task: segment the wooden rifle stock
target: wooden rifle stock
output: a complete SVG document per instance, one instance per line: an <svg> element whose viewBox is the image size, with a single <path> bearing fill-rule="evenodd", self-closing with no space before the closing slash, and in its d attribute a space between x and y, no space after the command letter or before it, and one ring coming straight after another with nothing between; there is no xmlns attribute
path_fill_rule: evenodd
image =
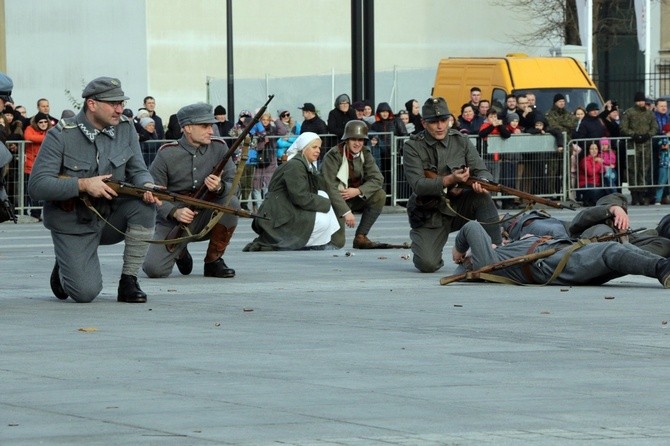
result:
<svg viewBox="0 0 670 446"><path fill-rule="evenodd" d="M440 279L440 285L446 285L451 283L468 279L478 279L482 273L488 273L511 267L533 262L540 259L548 257L568 247L566 246L549 249L542 251L515 257L499 262L485 266L477 270L467 272L444 277ZM645 228L639 228L639 229L623 231L618 233L605 235L590 239L591 242L601 242L614 240L647 229Z"/></svg>
<svg viewBox="0 0 670 446"><path fill-rule="evenodd" d="M137 186L130 183L124 182L110 178L103 181L118 194L120 194L142 198L145 192L149 192L162 201L166 201L183 203L193 208L200 209L211 209L239 216L245 218L259 218L266 219L266 218L242 209L238 209L213 202L199 199L186 195L167 191L157 186L151 187Z"/></svg>
<svg viewBox="0 0 670 446"><path fill-rule="evenodd" d="M516 189L482 178L475 177L471 177L464 182L458 183L458 186L467 187L471 187L473 183L478 182L482 187L482 188L490 192L499 192L508 195L512 195L531 203L535 203L559 209L566 209L575 210L574 206L567 206L561 203ZM424 170L425 177L432 179L438 176L435 172L428 170Z"/></svg>

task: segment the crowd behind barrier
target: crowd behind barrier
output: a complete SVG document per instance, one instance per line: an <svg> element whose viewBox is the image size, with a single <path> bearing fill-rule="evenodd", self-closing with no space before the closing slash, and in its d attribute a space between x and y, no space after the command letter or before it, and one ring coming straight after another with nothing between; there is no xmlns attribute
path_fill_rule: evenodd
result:
<svg viewBox="0 0 670 446"><path fill-rule="evenodd" d="M587 204L595 198L613 192L641 191L645 193L648 203L670 202L668 142L668 138L664 135L652 137L651 149L647 157L641 159L635 156L636 143L630 137L567 140L566 149L561 153L557 152L555 138L551 135L529 135L523 134L504 139L497 136L489 136L486 142L476 136L468 136L484 159L496 182L537 195L562 200L576 200ZM380 133L370 132L369 136L377 141L370 147L374 157L384 176L388 205L404 206L411 194L410 188L404 177L402 153L403 144L410 137L398 137L390 133ZM15 148L14 161L10 163L7 179L8 195L14 204L19 215L29 215L31 210L41 210L41 203L31 203L27 198L26 188L28 175L24 173L25 150L31 141L11 141ZM174 140L154 140L142 144L143 156L148 166L161 146ZM595 145L598 149L600 158L604 158L603 144L605 140L609 144L607 160L593 161L594 165L602 164L594 170L587 169L589 147ZM338 143L337 136L330 134L322 134L323 143L320 158L332 147ZM252 201L250 195L240 199L243 204L248 204ZM272 141L287 137L273 135L267 137ZM514 197L499 195L496 199L505 200ZM390 141L387 146L379 141ZM230 145L234 139L227 138ZM277 162L281 163L280 154Z"/></svg>

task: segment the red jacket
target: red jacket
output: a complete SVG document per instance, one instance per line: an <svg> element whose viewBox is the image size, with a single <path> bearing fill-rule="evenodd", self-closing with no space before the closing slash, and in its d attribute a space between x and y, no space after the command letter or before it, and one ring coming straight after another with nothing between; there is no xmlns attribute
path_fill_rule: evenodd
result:
<svg viewBox="0 0 670 446"><path fill-rule="evenodd" d="M593 156L589 155L581 160L579 164L578 184L580 188L587 187L600 187L602 183L602 175L604 171L604 166L602 162L597 162ZM600 158L599 154L597 158Z"/></svg>
<svg viewBox="0 0 670 446"><path fill-rule="evenodd" d="M26 141L31 141L31 143L26 143L25 150L25 156L24 173L29 174L31 173L34 163L42 143L48 131L40 131L33 128L33 126L28 126L24 132L24 137Z"/></svg>

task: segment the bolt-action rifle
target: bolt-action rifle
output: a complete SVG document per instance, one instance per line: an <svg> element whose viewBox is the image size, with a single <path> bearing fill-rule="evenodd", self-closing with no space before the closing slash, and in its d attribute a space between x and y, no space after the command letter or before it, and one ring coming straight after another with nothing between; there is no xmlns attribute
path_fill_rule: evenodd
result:
<svg viewBox="0 0 670 446"><path fill-rule="evenodd" d="M212 170L211 174L221 177L225 169L227 163L239 147L244 141L246 137L254 126L258 123L261 117L265 112L267 107L274 97L274 95L269 95L267 101L257 112L250 122L248 122L228 151ZM216 192L210 191L204 183L199 188L193 195L194 198L206 201L214 201L217 197ZM184 232L188 232L186 227L189 225L179 224L167 235L167 239L181 239ZM166 244L166 249L171 252L176 248L176 245Z"/></svg>
<svg viewBox="0 0 670 446"><path fill-rule="evenodd" d="M145 192L149 192L162 201L166 201L183 203L192 208L201 209L211 209L245 218L256 218L267 219L266 217L260 216L243 209L236 209L232 207L219 204L215 202L208 201L192 197L188 195L170 192L158 186L149 187L143 186L138 186L125 182L110 178L103 181L118 194L128 195L141 198Z"/></svg>
<svg viewBox="0 0 670 446"><path fill-rule="evenodd" d="M456 187L471 187L474 182L479 183L482 187L484 189L490 192L499 192L506 195L512 195L531 203L535 203L559 209L564 209L577 210L572 204L567 205L516 189L482 178L474 177L470 176L466 181L458 183ZM424 170L425 177L432 179L438 176L436 173L430 170Z"/></svg>

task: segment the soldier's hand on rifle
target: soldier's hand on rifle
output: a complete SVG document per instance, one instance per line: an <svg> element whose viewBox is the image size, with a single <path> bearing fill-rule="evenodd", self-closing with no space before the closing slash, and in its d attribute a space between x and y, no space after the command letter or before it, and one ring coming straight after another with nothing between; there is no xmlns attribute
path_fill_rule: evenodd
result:
<svg viewBox="0 0 670 446"><path fill-rule="evenodd" d="M470 175L469 167L465 166L452 170L451 174L443 177L443 187L453 187L460 183L467 181Z"/></svg>
<svg viewBox="0 0 670 446"><path fill-rule="evenodd" d="M145 203L151 204L155 204L159 206L162 206L162 201L157 197L150 192L145 192L142 198ZM158 186L152 183L146 183L142 186L149 189L161 190L165 190L166 188L162 186Z"/></svg>
<svg viewBox="0 0 670 446"><path fill-rule="evenodd" d="M210 192L220 192L222 187L223 187L222 184L221 179L218 175L210 174L205 178L204 183Z"/></svg>
<svg viewBox="0 0 670 446"><path fill-rule="evenodd" d="M96 198L104 198L110 200L119 195L103 181L113 176L110 174L98 176L87 178L78 178L78 185L79 191L85 193L90 196Z"/></svg>
<svg viewBox="0 0 670 446"><path fill-rule="evenodd" d="M198 213L186 207L183 207L178 209L174 212L173 216L178 222L186 224L190 224Z"/></svg>
<svg viewBox="0 0 670 446"><path fill-rule="evenodd" d="M622 207L616 205L612 205L609 210L612 215L613 221L615 228L621 231L629 230L630 224L628 215Z"/></svg>

